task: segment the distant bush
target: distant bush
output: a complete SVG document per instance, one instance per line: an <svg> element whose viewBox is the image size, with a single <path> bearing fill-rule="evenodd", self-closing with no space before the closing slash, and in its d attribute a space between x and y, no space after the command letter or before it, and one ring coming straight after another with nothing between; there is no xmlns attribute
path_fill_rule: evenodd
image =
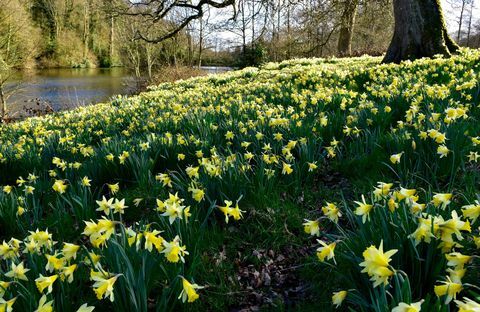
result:
<svg viewBox="0 0 480 312"><path fill-rule="evenodd" d="M187 79L193 77L206 75L207 73L203 70L195 67L185 66L166 66L158 69L151 79L150 84L158 84L166 82L174 82L172 81Z"/></svg>

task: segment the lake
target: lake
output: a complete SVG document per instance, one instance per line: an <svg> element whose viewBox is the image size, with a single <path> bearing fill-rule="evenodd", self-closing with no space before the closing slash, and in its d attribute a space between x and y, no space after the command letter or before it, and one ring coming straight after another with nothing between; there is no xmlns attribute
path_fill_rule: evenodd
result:
<svg viewBox="0 0 480 312"><path fill-rule="evenodd" d="M10 112L18 116L24 115L25 108L38 108L48 104L54 111L73 108L79 106L102 102L109 100L113 95L127 95L135 93L138 90L135 78L124 68L116 68L104 69L100 68L86 69L63 69L42 69L30 74L17 74L6 86L7 94L11 93L7 101ZM202 67L202 69L209 73L216 73L231 70L231 68L225 67Z"/></svg>

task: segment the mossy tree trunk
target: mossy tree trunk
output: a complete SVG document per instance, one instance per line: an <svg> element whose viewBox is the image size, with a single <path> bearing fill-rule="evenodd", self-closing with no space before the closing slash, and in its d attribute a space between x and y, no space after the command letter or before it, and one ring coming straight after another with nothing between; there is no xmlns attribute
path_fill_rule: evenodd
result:
<svg viewBox="0 0 480 312"><path fill-rule="evenodd" d="M457 51L459 47L449 36L447 31L443 14L441 7L440 0L394 0L395 29L393 37L384 59L383 63L399 63L404 60L411 60L426 57L431 57L438 54L449 56Z"/></svg>
<svg viewBox="0 0 480 312"><path fill-rule="evenodd" d="M4 97L3 86L0 85L0 123L4 121L4 119L6 116L6 102Z"/></svg>
<svg viewBox="0 0 480 312"><path fill-rule="evenodd" d="M345 0L341 20L338 42L337 51L340 56L351 56L351 46L356 15L358 6L358 0Z"/></svg>

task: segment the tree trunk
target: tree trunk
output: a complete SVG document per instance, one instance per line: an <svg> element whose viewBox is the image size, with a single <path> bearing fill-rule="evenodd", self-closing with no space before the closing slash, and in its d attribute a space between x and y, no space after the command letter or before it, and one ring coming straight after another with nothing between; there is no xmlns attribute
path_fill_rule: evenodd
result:
<svg viewBox="0 0 480 312"><path fill-rule="evenodd" d="M252 47L255 41L255 0L251 0L252 6L251 18L251 22L252 28L251 27L252 34L251 41Z"/></svg>
<svg viewBox="0 0 480 312"><path fill-rule="evenodd" d="M201 68L202 62L203 43L204 38L203 27L203 19L200 19L199 38L199 42L198 59L197 64L198 68Z"/></svg>
<svg viewBox="0 0 480 312"><path fill-rule="evenodd" d="M136 61L135 66L135 72L136 78L140 78L141 76L141 72L140 68L141 64L141 59L139 49L137 48L135 52L136 53L135 58Z"/></svg>
<svg viewBox="0 0 480 312"><path fill-rule="evenodd" d="M115 22L113 14L111 14L110 19L110 23L109 46L109 53L110 63L110 67L114 66L114 34L115 36L114 30Z"/></svg>
<svg viewBox="0 0 480 312"><path fill-rule="evenodd" d="M291 17L290 6L290 2L287 2L287 45L286 58L289 59L291 58L291 45L292 47L291 38L291 23L290 19Z"/></svg>
<svg viewBox="0 0 480 312"><path fill-rule="evenodd" d="M89 23L90 15L89 0L84 1L84 13L83 38L84 44L83 57L84 61L86 61L88 56L88 51L90 27Z"/></svg>
<svg viewBox="0 0 480 312"><path fill-rule="evenodd" d="M393 37L384 59L383 63L399 63L404 60L411 60L426 57L432 57L438 54L449 56L454 53L459 49L458 45L452 40L447 31L440 3L440 0L394 0L395 29Z"/></svg>
<svg viewBox="0 0 480 312"><path fill-rule="evenodd" d="M358 6L358 0L346 0L344 8L341 19L341 26L339 34L338 43L337 49L339 56L351 56L351 46L352 40L355 21L356 14Z"/></svg>
<svg viewBox="0 0 480 312"><path fill-rule="evenodd" d="M153 79L152 78L153 59L153 55L151 48L150 43L147 43L145 47L145 54L147 65L147 71L149 80Z"/></svg>
<svg viewBox="0 0 480 312"><path fill-rule="evenodd" d="M7 114L7 107L4 92L3 88L3 84L0 84L0 123L4 121Z"/></svg>
<svg viewBox="0 0 480 312"><path fill-rule="evenodd" d="M247 37L246 39L247 34L246 33L246 29L247 25L246 24L245 7L244 0L240 0L240 7L242 18L241 30L242 32L242 54L244 64L246 61L246 43Z"/></svg>
<svg viewBox="0 0 480 312"><path fill-rule="evenodd" d="M462 4L460 13L459 22L459 26L457 36L457 42L460 42L461 36L461 32L463 24L463 19L465 7L466 0L462 0Z"/></svg>
<svg viewBox="0 0 480 312"><path fill-rule="evenodd" d="M275 33L276 33L275 39L274 55L274 60L275 62L279 61L280 57L280 50L280 40L281 20L281 5L280 0L278 1L277 14L277 20L276 29Z"/></svg>
<svg viewBox="0 0 480 312"><path fill-rule="evenodd" d="M472 25L472 21L474 5L474 1L472 0L471 1L469 20L467 34L467 39L466 46L468 47L470 44L471 29Z"/></svg>

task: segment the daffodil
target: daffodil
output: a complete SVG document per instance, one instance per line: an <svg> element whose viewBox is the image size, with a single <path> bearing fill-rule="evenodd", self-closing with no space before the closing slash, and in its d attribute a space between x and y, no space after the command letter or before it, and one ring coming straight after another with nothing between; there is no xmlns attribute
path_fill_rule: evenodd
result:
<svg viewBox="0 0 480 312"><path fill-rule="evenodd" d="M326 204L322 209L323 214L332 221L336 223L338 223L339 218L342 216L342 215L339 209L335 204L327 202Z"/></svg>
<svg viewBox="0 0 480 312"><path fill-rule="evenodd" d="M234 133L231 131L227 131L226 135L225 133L225 138L228 140L232 140L234 137Z"/></svg>
<svg viewBox="0 0 480 312"><path fill-rule="evenodd" d="M96 211L100 211L106 214L107 215L109 214L111 209L112 209L113 203L114 198L111 198L108 200L103 196L101 201L96 201L98 207L96 210Z"/></svg>
<svg viewBox="0 0 480 312"><path fill-rule="evenodd" d="M231 201L225 200L225 206L218 206L219 209L224 213L225 217L225 222L228 223L230 214L231 214L231 210L234 209L230 206L234 203Z"/></svg>
<svg viewBox="0 0 480 312"><path fill-rule="evenodd" d="M464 277L467 270L466 269L462 267L457 267L459 268L449 268L445 271L450 275L448 275L452 282L460 284L462 283L463 276Z"/></svg>
<svg viewBox="0 0 480 312"><path fill-rule="evenodd" d="M335 305L336 308L339 308L342 304L346 297L348 293L347 291L343 290L342 291L334 292L332 295L332 304Z"/></svg>
<svg viewBox="0 0 480 312"><path fill-rule="evenodd" d="M44 293L43 292L45 288L48 288L47 293L48 294L52 292L53 283L57 280L58 276L57 274L50 276L43 276L41 273L40 275L36 280L35 278L36 285L40 293Z"/></svg>
<svg viewBox="0 0 480 312"><path fill-rule="evenodd" d="M199 171L200 167L194 167L190 166L186 168L185 171L190 178L193 179L198 179L199 177Z"/></svg>
<svg viewBox="0 0 480 312"><path fill-rule="evenodd" d="M133 204L134 202L135 207L139 207L140 204L143 200L143 198L136 198L133 200Z"/></svg>
<svg viewBox="0 0 480 312"><path fill-rule="evenodd" d="M25 208L21 206L18 206L17 209L17 211L16 215L18 216L22 216L24 214L25 210Z"/></svg>
<svg viewBox="0 0 480 312"><path fill-rule="evenodd" d="M317 248L317 256L320 261L324 262L326 258L328 260L333 259L335 263L334 252L336 244L335 242L334 242L330 244L327 244L321 240L316 241L322 245L322 247Z"/></svg>
<svg viewBox="0 0 480 312"><path fill-rule="evenodd" d="M392 196L388 201L387 203L389 211L393 213L399 206L398 204Z"/></svg>
<svg viewBox="0 0 480 312"><path fill-rule="evenodd" d="M243 216L244 211L239 208L238 202L237 202L234 208L233 208L229 211L230 215L231 216L232 216L235 221L236 221L240 220Z"/></svg>
<svg viewBox="0 0 480 312"><path fill-rule="evenodd" d="M399 201L401 201L414 198L416 193L416 190L414 189L406 189L402 187L401 187L399 191L395 191L394 193L394 197Z"/></svg>
<svg viewBox="0 0 480 312"><path fill-rule="evenodd" d="M172 182L172 180L168 174L165 173L161 173L156 176L156 180L162 182L162 186L171 188L173 187Z"/></svg>
<svg viewBox="0 0 480 312"><path fill-rule="evenodd" d="M180 239L178 235L177 235L172 242L163 241L164 249L160 253L164 253L166 257L168 262L176 263L180 260L185 263L184 256L189 254L186 250L186 246L180 246Z"/></svg>
<svg viewBox="0 0 480 312"><path fill-rule="evenodd" d="M479 158L480 158L480 154L477 152L470 152L467 156L468 161L471 162L476 162L474 163L478 162Z"/></svg>
<svg viewBox="0 0 480 312"><path fill-rule="evenodd" d="M37 309L33 312L53 312L53 300L47 302L47 298L46 295L43 295L40 299Z"/></svg>
<svg viewBox="0 0 480 312"><path fill-rule="evenodd" d="M47 248L51 248L52 247L54 243L52 239L52 234L48 232L48 229L44 231L40 231L38 228L35 232L31 231L29 231L30 235L28 237L27 235L27 240L34 241L38 248L47 247Z"/></svg>
<svg viewBox="0 0 480 312"><path fill-rule="evenodd" d="M87 303L86 303L79 307L79 309L75 312L91 312L96 308L93 306L88 306Z"/></svg>
<svg viewBox="0 0 480 312"><path fill-rule="evenodd" d="M192 193L192 196L195 201L200 202L204 199L205 194L204 190L199 188L194 187L190 187L189 186L188 191Z"/></svg>
<svg viewBox="0 0 480 312"><path fill-rule="evenodd" d="M60 194L64 194L67 188L67 186L63 180L55 180L54 185L53 183L52 189Z"/></svg>
<svg viewBox="0 0 480 312"><path fill-rule="evenodd" d="M392 164L396 164L400 163L401 157L403 154L403 152L400 153L391 155L390 157L390 161Z"/></svg>
<svg viewBox="0 0 480 312"><path fill-rule="evenodd" d="M120 200L116 199L115 200L112 206L111 206L114 212L114 213L123 214L124 214L124 210L129 207L125 205L125 199Z"/></svg>
<svg viewBox="0 0 480 312"><path fill-rule="evenodd" d="M160 236L159 235L161 232L157 230L152 230L154 231L146 231L142 234L145 238L145 249L146 249L151 252L154 246L159 252L163 250L163 245L164 239Z"/></svg>
<svg viewBox="0 0 480 312"><path fill-rule="evenodd" d="M15 297L9 300L8 301L2 298L0 298L0 312L12 312L13 310L13 305L16 301L17 297Z"/></svg>
<svg viewBox="0 0 480 312"><path fill-rule="evenodd" d="M28 279L25 274L26 273L31 270L25 268L23 262L22 262L17 265L16 264L12 262L11 266L11 270L6 273L5 274L6 277L8 277L21 280L28 281Z"/></svg>
<svg viewBox="0 0 480 312"><path fill-rule="evenodd" d="M50 255L49 256L48 254L44 256L47 258L47 263L45 267L46 270L50 272L61 270L64 266L65 262L65 258L59 256L58 254Z"/></svg>
<svg viewBox="0 0 480 312"><path fill-rule="evenodd" d="M33 193L35 189L33 186L32 186L29 185L25 186L24 190L26 194L33 194Z"/></svg>
<svg viewBox="0 0 480 312"><path fill-rule="evenodd" d="M463 301L457 300L454 301L457 306L458 310L458 312L476 312L480 311L480 304L468 298L465 298L464 296Z"/></svg>
<svg viewBox="0 0 480 312"><path fill-rule="evenodd" d="M232 207L233 202L228 200L224 200L225 206L218 206L218 207L224 214L225 218L225 222L228 223L229 221L229 217L233 217L236 221L240 220L242 217L242 213L245 211L240 210L239 206L238 205L238 201L235 207Z"/></svg>
<svg viewBox="0 0 480 312"><path fill-rule="evenodd" d="M357 201L354 202L358 205L355 211L355 214L361 216L362 216L362 223L365 223L368 218L369 221L370 217L370 212L373 208L374 206L365 202L365 198L363 194L362 196L362 200L361 202Z"/></svg>
<svg viewBox="0 0 480 312"><path fill-rule="evenodd" d="M415 241L415 245L417 245L421 242L424 241L428 243L430 243L432 238L436 238L432 231L432 221L431 219L427 219L420 217L418 220L418 225L417 229L413 233L409 235L409 237L414 239ZM438 225L434 225L434 229L438 231Z"/></svg>
<svg viewBox="0 0 480 312"><path fill-rule="evenodd" d="M21 186L28 181L24 180L21 176L16 180L16 182L18 186Z"/></svg>
<svg viewBox="0 0 480 312"><path fill-rule="evenodd" d="M112 302L114 301L114 289L113 287L119 276L120 275L116 275L112 277L108 278L103 276L99 274L91 274L91 279L95 282L93 285L93 289L96 295L99 300L107 298Z"/></svg>
<svg viewBox="0 0 480 312"><path fill-rule="evenodd" d="M170 202L172 203L167 203L165 206L165 212L161 215L169 218L169 223L171 224L177 219L183 219L183 213L186 206L180 204L180 202Z"/></svg>
<svg viewBox="0 0 480 312"><path fill-rule="evenodd" d="M67 261L71 259L76 259L76 257L77 253L81 246L69 243L64 243L63 250L62 248L62 253L64 257Z"/></svg>
<svg viewBox="0 0 480 312"><path fill-rule="evenodd" d="M89 183L93 180L91 180L86 176L84 176L81 181L81 185L85 187L90 187L91 185L91 183Z"/></svg>
<svg viewBox="0 0 480 312"><path fill-rule="evenodd" d="M462 221L458 216L457 212L455 210L451 212L451 219L446 220L440 223L439 223L438 227L441 234L441 241L449 243L453 243L453 235L455 235L458 240L462 240L463 238L461 231L471 232L470 222L466 221Z"/></svg>
<svg viewBox="0 0 480 312"><path fill-rule="evenodd" d="M107 187L108 187L112 195L115 195L120 189L119 183L112 184L108 184L107 182Z"/></svg>
<svg viewBox="0 0 480 312"><path fill-rule="evenodd" d="M475 223L475 222L480 215L480 203L477 199L475 202L475 204L466 205L462 207L462 212L464 217L470 219L472 222L472 224Z"/></svg>
<svg viewBox="0 0 480 312"><path fill-rule="evenodd" d="M388 278L394 274L394 271L391 269L389 264L393 255L399 250L395 249L385 252L383 250L383 239L380 244L378 249L373 245L367 248L363 253L364 261L360 263L360 266L365 268L361 272L366 273L371 277L371 281L374 282L374 288L381 284L388 285Z"/></svg>
<svg viewBox="0 0 480 312"><path fill-rule="evenodd" d="M5 194L10 194L12 192L13 188L12 186L8 185L7 185L3 187L3 192L7 193Z"/></svg>
<svg viewBox="0 0 480 312"><path fill-rule="evenodd" d="M441 209L445 209L445 207L452 201L450 201L453 195L449 193L438 193L433 196L432 203L433 203L435 207L440 207Z"/></svg>
<svg viewBox="0 0 480 312"><path fill-rule="evenodd" d="M438 146L437 150L437 154L441 156L439 157L442 158L447 157L447 156L450 151L445 145L441 145L439 146Z"/></svg>
<svg viewBox="0 0 480 312"><path fill-rule="evenodd" d="M375 199L378 200L385 196L389 194L391 187L392 189L393 184L391 183L378 182L377 185L374 190L373 193L375 195Z"/></svg>
<svg viewBox="0 0 480 312"><path fill-rule="evenodd" d="M111 154L106 155L106 157L105 158L109 161L113 161L115 157L114 155L110 153Z"/></svg>
<svg viewBox="0 0 480 312"><path fill-rule="evenodd" d="M198 289L202 289L203 287L196 284L192 284L187 280L184 278L182 278L182 284L183 288L178 299L182 298L182 302L186 302L188 300L189 303L193 302L199 298L199 294L195 291Z"/></svg>
<svg viewBox="0 0 480 312"><path fill-rule="evenodd" d="M447 266L449 266L461 269L463 268L465 264L471 261L472 257L467 255L464 255L458 252L453 252L451 253L445 255L445 256L448 262L447 261Z"/></svg>
<svg viewBox="0 0 480 312"><path fill-rule="evenodd" d="M0 282L0 298L3 298L8 287L10 286L11 282L1 281Z"/></svg>
<svg viewBox="0 0 480 312"><path fill-rule="evenodd" d="M421 306L424 301L425 300L421 300L421 301L409 304L404 302L401 302L397 305L399 306L394 307L391 312L420 312L421 310Z"/></svg>
<svg viewBox="0 0 480 312"><path fill-rule="evenodd" d="M74 278L74 273L76 270L78 265L77 264L73 264L69 266L67 266L62 268L61 273L62 273L61 276L62 281L66 279L68 283L72 283Z"/></svg>
<svg viewBox="0 0 480 312"><path fill-rule="evenodd" d="M319 236L320 234L319 220L307 220L306 218L304 224L303 222L304 227L304 231L309 234L313 236Z"/></svg>
<svg viewBox="0 0 480 312"><path fill-rule="evenodd" d="M92 221L84 221L85 225L86 225L84 229L83 234L89 236L91 242L95 247L99 247L105 244L111 236L115 231L115 225L117 222L107 219L104 216L102 219L98 220L98 224Z"/></svg>
<svg viewBox="0 0 480 312"><path fill-rule="evenodd" d="M284 162L283 161L282 174L287 175L291 174L293 171L291 164L288 164Z"/></svg>
<svg viewBox="0 0 480 312"><path fill-rule="evenodd" d="M456 295L460 292L461 292L463 288L462 284L451 281L450 277L447 277L447 280L443 282L440 282L444 285L438 285L434 287L434 291L437 296L441 297L446 295L445 300L445 304L451 303L452 299L456 299Z"/></svg>
<svg viewBox="0 0 480 312"><path fill-rule="evenodd" d="M119 162L120 164L124 164L126 160L130 157L130 155L128 151L124 151L118 156Z"/></svg>

